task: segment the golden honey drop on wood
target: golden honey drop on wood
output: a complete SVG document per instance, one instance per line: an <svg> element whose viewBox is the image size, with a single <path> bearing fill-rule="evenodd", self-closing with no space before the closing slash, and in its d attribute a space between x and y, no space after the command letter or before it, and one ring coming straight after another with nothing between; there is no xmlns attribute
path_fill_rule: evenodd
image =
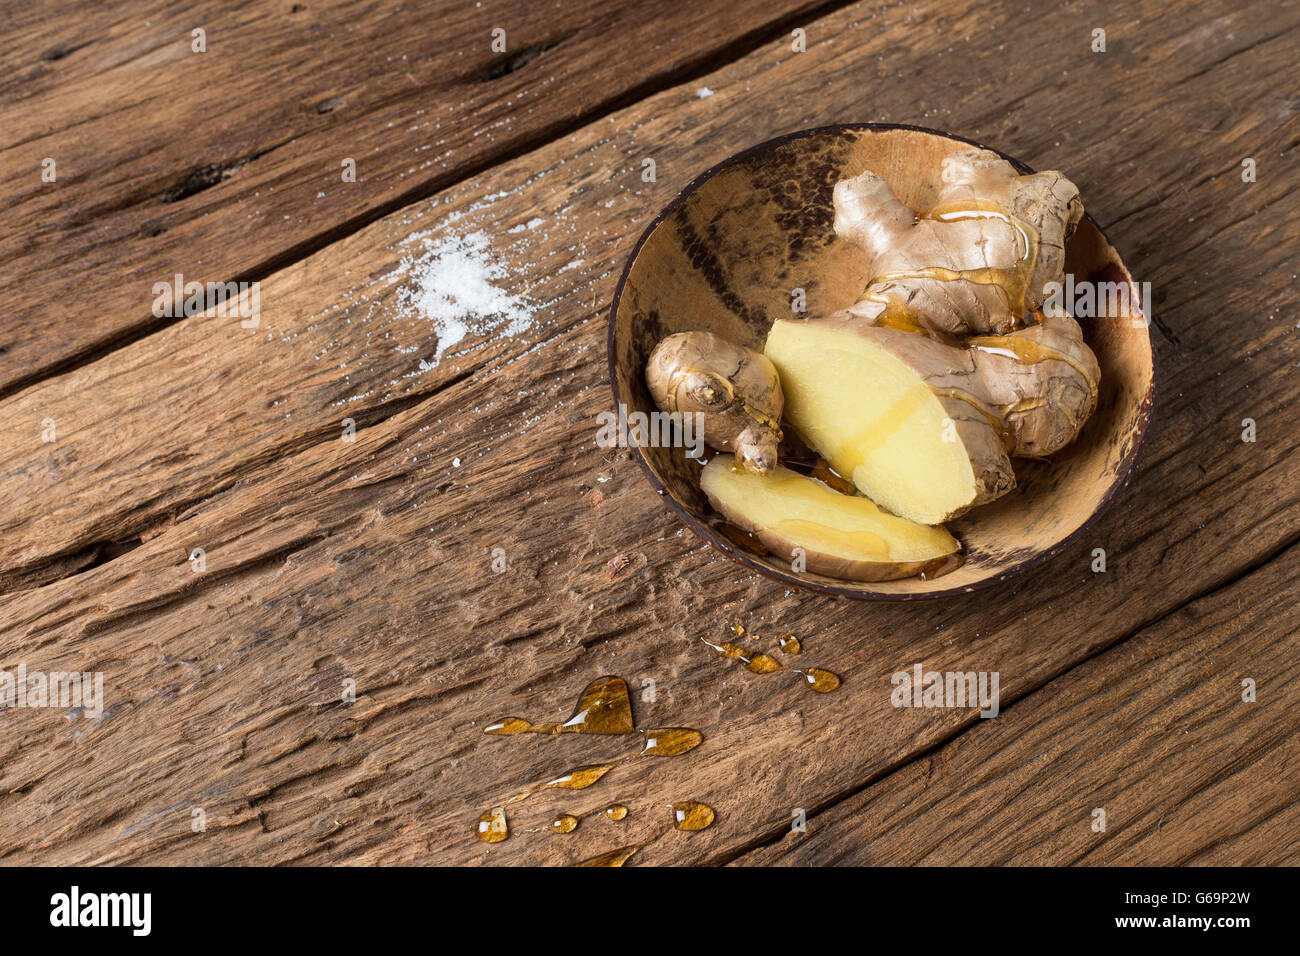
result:
<svg viewBox="0 0 1300 956"><path fill-rule="evenodd" d="M608 734L630 734L636 732L626 681L617 677L607 676L594 681L585 688L571 717L562 724L555 723L536 725L517 717L504 718L489 725L484 732L500 735L527 733L555 734L572 733ZM626 755L618 762L626 762L636 756L679 756L702 744L703 736L697 729L668 727L643 731L643 746L639 754ZM524 800L540 792L553 789L579 790L592 786L619 763L615 762L582 766L524 790L508 799L507 805ZM510 836L504 810L495 807L480 819L477 834L485 842L499 842ZM579 864L593 866L620 866L645 843ZM581 818L565 812L555 817L547 827L555 832L568 833L577 828ZM628 811L624 805L614 804L603 811L612 820L624 820Z"/></svg>
<svg viewBox="0 0 1300 956"><path fill-rule="evenodd" d="M480 840L490 843L498 843L508 838L510 834L508 823L504 809L497 807L483 814L478 823L476 834Z"/></svg>
<svg viewBox="0 0 1300 956"><path fill-rule="evenodd" d="M645 845L639 844L618 849L583 861L576 865L580 867L621 867L637 852Z"/></svg>
<svg viewBox="0 0 1300 956"><path fill-rule="evenodd" d="M780 649L786 653L793 655L797 655L801 653L802 649L801 643L795 635L787 632L778 636L778 645Z"/></svg>
<svg viewBox="0 0 1300 956"><path fill-rule="evenodd" d="M783 665L767 654L761 653L750 654L733 644L712 642L706 638L700 639L721 657L738 661L753 672L763 674L785 670ZM810 668L806 671L797 669L794 672L803 676L807 684L816 692L825 693L838 689L841 679L831 672L817 668Z"/></svg>
<svg viewBox="0 0 1300 956"><path fill-rule="evenodd" d="M840 678L832 672L817 668L810 668L806 671L800 671L811 688L815 691L821 693L826 693L836 690L840 685Z"/></svg>
<svg viewBox="0 0 1300 956"><path fill-rule="evenodd" d="M571 733L606 734L629 734L635 731L627 684L621 677L605 676L594 681L585 688L571 716L563 723L534 724L517 717L504 718L489 725L484 731L490 734L510 735L522 733L556 734Z"/></svg>
<svg viewBox="0 0 1300 956"><path fill-rule="evenodd" d="M761 652L749 653L736 645L725 642L717 643L704 638L700 639L720 656L728 659L737 661L754 673L771 673L784 669L782 665L768 654Z"/></svg>
<svg viewBox="0 0 1300 956"><path fill-rule="evenodd" d="M493 723L486 727L484 732L489 734L504 735L511 735L529 732L533 732L534 728L528 721L518 718L510 717Z"/></svg>
<svg viewBox="0 0 1300 956"><path fill-rule="evenodd" d="M703 741L703 735L698 731L687 728L661 728L643 731L645 742L640 756L676 756L681 755L693 749Z"/></svg>
<svg viewBox="0 0 1300 956"><path fill-rule="evenodd" d="M579 818L574 815L565 813L554 818L549 825L550 829L554 832L563 833L571 833L576 829L579 823Z"/></svg>
<svg viewBox="0 0 1300 956"><path fill-rule="evenodd" d="M711 807L698 801L683 801L672 806L672 810L675 829L689 831L703 830L713 824L715 817L715 812Z"/></svg>
<svg viewBox="0 0 1300 956"><path fill-rule="evenodd" d="M550 789L568 789L575 790L584 789L594 784L616 765L611 763L582 766L511 797L508 803L515 803L535 794Z"/></svg>

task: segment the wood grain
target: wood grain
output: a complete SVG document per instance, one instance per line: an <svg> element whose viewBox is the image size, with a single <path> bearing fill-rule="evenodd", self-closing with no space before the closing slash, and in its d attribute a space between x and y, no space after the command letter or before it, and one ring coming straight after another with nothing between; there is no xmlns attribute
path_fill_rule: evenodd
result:
<svg viewBox="0 0 1300 956"><path fill-rule="evenodd" d="M703 834L668 833L635 859L646 863L724 862L786 833L794 807L825 819L828 808L982 722L970 712L896 712L888 705L888 674L904 668L999 670L1009 719L1021 697L1289 548L1298 526L1294 287L1286 263L1297 230L1288 195L1296 112L1285 94L1295 23L1187 4L1141 10L1141 26L1113 26L1110 55L1085 52L1098 7L1056 8L1029 22L1014 8L843 11L809 25L808 53L770 46L698 81L647 100L380 222L266 278L263 328L254 337L216 316L194 317L0 402L4 594L0 601L4 667L103 670L110 711L95 723L49 711L0 711L0 857L7 862L568 862L661 832L668 800L696 797L716 805L720 820ZM998 593L907 607L863 606L788 591L716 555L676 524L624 453L594 448L595 414L608 406L602 305L641 225L699 170L772 134L842 118L932 122L1070 174L1138 277L1154 281L1161 388L1151 441L1130 491L1087 540ZM506 715L562 718L584 684L603 673L656 680L656 700L635 702L639 724L698 726L707 742L681 759L631 761L576 799L522 804L517 830L620 799L634 809L627 828L589 819L571 837L524 833L490 848L471 837L478 814L523 786L579 764L636 750L629 740L486 737L482 723ZM401 240L431 227L436 237L483 229L537 308L534 328L517 338L471 338L426 374L410 375L437 347L429 328L395 308ZM800 662L834 669L845 681L834 695L812 695L790 674L756 676L717 661L700 642L736 619L766 638L792 629L808 647ZM1215 859L1245 859L1274 837L1285 814L1220 844ZM1168 148L1188 111L1206 123L1194 146ZM997 58L998 46L1017 36L1042 56ZM1259 182L1240 182L1240 156L1261 156ZM641 158L658 156L658 182L641 182ZM60 421L58 442L39 442L43 417ZM340 440L344 412L358 419L357 441ZM1107 549L1107 573L1091 572L1092 548ZM204 547L207 571L196 575L185 558ZM917 102L944 102L940 116L917 116ZM1245 416L1258 422L1258 441L1240 441ZM494 547L505 550L508 571L492 572ZM359 687L355 704L340 700L347 679ZM207 830L192 831L193 809L206 811Z"/></svg>
<svg viewBox="0 0 1300 956"><path fill-rule="evenodd" d="M807 831L742 855L734 862L745 865L1297 865L1300 851L1300 616L1291 597L1300 585L1300 549L1294 546L1258 570L1186 606L1033 693L1002 713L808 822ZM1254 702L1243 700L1247 678L1256 683ZM1104 830L1094 829L1094 810L1105 811Z"/></svg>
<svg viewBox="0 0 1300 956"><path fill-rule="evenodd" d="M254 280L373 219L633 98L705 68L714 57L736 54L819 4L805 0L702 2L575 0L548 3L380 2L262 2L165 3L160 9L82 2L15 13L0 37L0 119L7 134L0 148L0 196L10 228L1 236L0 395L168 323L152 314L153 284L179 273L199 282ZM505 53L493 51L493 29L505 30ZM55 160L55 183L41 179L44 160ZM206 52L195 52L192 30L204 29ZM343 181L342 162L355 160L355 181Z"/></svg>

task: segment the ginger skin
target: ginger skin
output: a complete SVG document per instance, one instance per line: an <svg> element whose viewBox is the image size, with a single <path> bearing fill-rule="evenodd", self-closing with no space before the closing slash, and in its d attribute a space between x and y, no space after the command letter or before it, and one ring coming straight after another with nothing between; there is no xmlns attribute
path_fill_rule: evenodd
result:
<svg viewBox="0 0 1300 956"><path fill-rule="evenodd" d="M733 452L744 469L766 475L776 466L784 398L775 368L765 356L708 332L682 332L665 337L656 347L647 362L646 380L655 403L665 412L699 413L703 440L715 450Z"/></svg>
<svg viewBox="0 0 1300 956"><path fill-rule="evenodd" d="M869 171L835 185L835 232L867 253L872 279L864 293L863 310L887 324L896 316L904 316L925 331L951 336L1010 332L1024 316L1042 308L1045 283L1062 278L1065 245L1084 212L1077 188L1058 171L1021 175L1008 162L986 150L969 149L948 156L942 163L942 186L933 207L918 214L897 199L884 179Z"/></svg>
<svg viewBox="0 0 1300 956"><path fill-rule="evenodd" d="M1063 280L1065 244L1082 217L1083 207L1076 186L1056 170L1022 176L1011 164L989 151L973 148L949 155L943 162L937 203L918 215L900 202L884 180L870 171L835 185L835 232L867 253L872 276L861 300L842 314L873 324L923 333L967 353L940 353L926 345L930 363L924 376L936 387L960 387L977 396L1002 417L1010 437L1005 443L1012 457L1044 457L1072 442L1096 406L1100 368L1074 319L1068 315L1042 315L1046 284ZM900 338L895 349L908 350L908 341Z"/></svg>

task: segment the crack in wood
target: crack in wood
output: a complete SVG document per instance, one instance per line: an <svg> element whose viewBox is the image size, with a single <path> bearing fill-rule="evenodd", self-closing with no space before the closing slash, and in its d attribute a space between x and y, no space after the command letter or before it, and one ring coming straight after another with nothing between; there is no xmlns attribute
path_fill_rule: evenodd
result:
<svg viewBox="0 0 1300 956"><path fill-rule="evenodd" d="M231 177L236 172L272 151L275 147L270 147L233 159L206 164L193 168L184 174L172 185L162 190L156 197L160 203L169 204L177 202L210 188Z"/></svg>
<svg viewBox="0 0 1300 956"><path fill-rule="evenodd" d="M850 0L834 0L812 5L750 32L667 71L655 75L623 92L571 117L544 125L535 133L485 151L481 158L405 191L388 200L301 241L257 263L229 281L237 283L261 279L286 268L404 208L517 159L656 94L707 75L749 55L767 43L786 34L793 27L819 19L851 5ZM84 367L180 321L186 317L158 319L151 316L109 338L0 387L0 401L48 379ZM253 155L252 160L284 144L278 143ZM204 180L203 167L188 174ZM170 188L179 190L185 179Z"/></svg>
<svg viewBox="0 0 1300 956"><path fill-rule="evenodd" d="M571 33L555 41L532 45L513 54L508 54L492 65L482 73L479 82L490 82L515 72L527 65L547 51L551 50L575 34Z"/></svg>

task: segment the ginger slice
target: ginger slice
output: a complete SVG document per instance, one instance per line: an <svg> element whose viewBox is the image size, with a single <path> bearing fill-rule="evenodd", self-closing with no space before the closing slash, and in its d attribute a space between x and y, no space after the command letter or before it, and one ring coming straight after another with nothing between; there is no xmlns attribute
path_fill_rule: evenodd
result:
<svg viewBox="0 0 1300 956"><path fill-rule="evenodd" d="M961 549L957 541L943 528L926 526L886 513L865 497L844 495L815 480L778 465L766 476L740 469L731 456L718 456L702 472L701 487L715 508L734 524L755 535L774 554L794 562L801 554L806 570L840 578L864 581L884 581L913 576L942 566Z"/></svg>

